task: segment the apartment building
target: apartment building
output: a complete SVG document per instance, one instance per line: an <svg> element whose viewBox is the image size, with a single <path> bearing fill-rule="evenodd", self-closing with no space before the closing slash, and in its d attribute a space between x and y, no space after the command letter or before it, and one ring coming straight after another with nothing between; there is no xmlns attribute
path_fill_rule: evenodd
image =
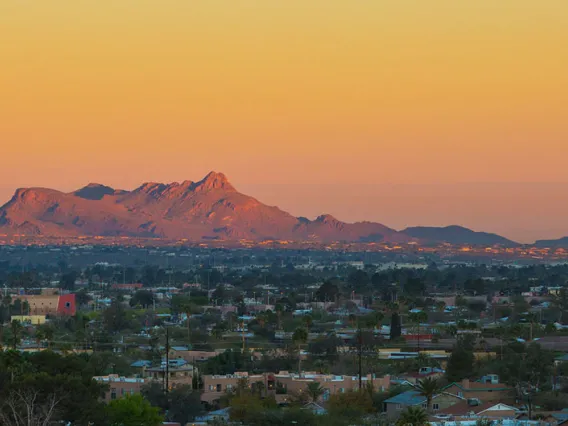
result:
<svg viewBox="0 0 568 426"><path fill-rule="evenodd" d="M100 383L108 384L109 387L104 396L104 399L107 403L113 400L123 397L128 394L132 395L140 393L142 386L148 382L148 380L143 378L135 378L123 377L115 374L111 374L107 376L95 376L93 379Z"/></svg>
<svg viewBox="0 0 568 426"><path fill-rule="evenodd" d="M244 379L249 387L262 383L261 387L266 394L277 395L280 402L285 403L290 395L300 393L306 390L308 383L317 382L324 388L323 401L327 400L333 394L342 393L359 388L359 376L343 376L319 374L311 372L307 372L300 375L283 371L276 374L270 373L255 375L250 375L246 372L239 372L229 375L203 375L204 389L202 400L209 403L219 399L225 393L236 389L240 382ZM363 377L361 381L364 387L371 383L377 391L387 391L390 387L390 376L378 377L370 374Z"/></svg>

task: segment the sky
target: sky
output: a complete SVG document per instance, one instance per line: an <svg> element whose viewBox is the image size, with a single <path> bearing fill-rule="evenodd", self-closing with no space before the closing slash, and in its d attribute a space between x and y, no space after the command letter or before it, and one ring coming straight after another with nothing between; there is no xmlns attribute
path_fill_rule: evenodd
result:
<svg viewBox="0 0 568 426"><path fill-rule="evenodd" d="M460 224L503 234L522 241L568 235L568 202L564 200L568 187L568 24L568 3L564 0L462 0L297 0L277 1L255 0L81 0L22 0L0 2L0 202L8 200L16 187L41 186L71 191L91 181L128 189L147 181L197 180L211 170L224 172L238 189L299 215L312 216L325 212L347 221L369 219L392 226Z"/></svg>

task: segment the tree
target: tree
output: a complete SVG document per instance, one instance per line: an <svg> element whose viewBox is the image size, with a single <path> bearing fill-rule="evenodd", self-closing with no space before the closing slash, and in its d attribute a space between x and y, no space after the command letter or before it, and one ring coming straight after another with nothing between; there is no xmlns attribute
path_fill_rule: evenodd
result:
<svg viewBox="0 0 568 426"><path fill-rule="evenodd" d="M159 407L152 407L149 402L144 399L141 395L126 395L125 397L112 401L107 407L106 412L108 420L108 424L112 426L159 426L164 420L160 413Z"/></svg>
<svg viewBox="0 0 568 426"><path fill-rule="evenodd" d="M329 414L333 417L341 417L352 421L359 420L362 416L373 412L373 402L369 392L357 392L350 389L348 392L331 395L329 401L328 408Z"/></svg>
<svg viewBox="0 0 568 426"><path fill-rule="evenodd" d="M167 395L164 391L164 385L157 381L152 381L142 386L141 390L141 394L152 406L157 407L163 410L167 409L168 401Z"/></svg>
<svg viewBox="0 0 568 426"><path fill-rule="evenodd" d="M55 330L51 325L47 324L42 324L37 327L36 332L36 340L41 341L46 341L47 343L48 348L52 347L51 346L51 342L53 341Z"/></svg>
<svg viewBox="0 0 568 426"><path fill-rule="evenodd" d="M93 299L91 298L85 289L79 291L75 294L76 300L77 305L80 306L86 305L86 304Z"/></svg>
<svg viewBox="0 0 568 426"><path fill-rule="evenodd" d="M125 308L123 307L121 303L115 300L111 304L103 313L103 321L105 328L108 332L113 333L126 329L129 325L127 320Z"/></svg>
<svg viewBox="0 0 568 426"><path fill-rule="evenodd" d="M12 320L10 324L11 337L12 337L11 341L13 350L16 350L18 344L20 343L21 339L21 335L24 329L24 328L20 322L16 320Z"/></svg>
<svg viewBox="0 0 568 426"><path fill-rule="evenodd" d="M153 293L147 290L138 290L131 299L129 303L131 307L139 305L146 309L147 308L153 305L154 301L154 297Z"/></svg>
<svg viewBox="0 0 568 426"><path fill-rule="evenodd" d="M397 312L393 312L391 316L390 335L390 340L392 341L400 337L402 333L401 323L400 320L400 316Z"/></svg>
<svg viewBox="0 0 568 426"><path fill-rule="evenodd" d="M201 397L200 392L193 390L191 386L187 385L181 385L173 388L168 394L168 406L167 419L172 422L176 422L184 425L187 423L192 421L203 412L203 408L201 404Z"/></svg>
<svg viewBox="0 0 568 426"><path fill-rule="evenodd" d="M44 401L38 391L30 390L12 390L0 408L0 421L3 426L47 426L51 424L54 419L55 410L59 402L58 398L53 394L49 395Z"/></svg>
<svg viewBox="0 0 568 426"><path fill-rule="evenodd" d="M317 402L321 396L325 393L325 389L323 388L319 382L311 382L307 384L307 387L306 391L309 396L311 400L311 402Z"/></svg>
<svg viewBox="0 0 568 426"><path fill-rule="evenodd" d="M73 291L75 288L75 282L77 278L77 274L75 271L71 271L67 273L66 273L61 276L59 284L60 284L60 287L66 290Z"/></svg>
<svg viewBox="0 0 568 426"><path fill-rule="evenodd" d="M428 424L428 415L422 408L410 406L401 415L396 423L396 426L422 426Z"/></svg>
<svg viewBox="0 0 568 426"><path fill-rule="evenodd" d="M357 270L349 274L347 281L350 286L357 291L360 291L364 289L369 285L371 281L368 275L365 271L361 270Z"/></svg>
<svg viewBox="0 0 568 426"><path fill-rule="evenodd" d="M339 294L339 289L337 285L332 282L328 280L323 283L316 292L315 295L318 301L325 302L334 302Z"/></svg>
<svg viewBox="0 0 568 426"><path fill-rule="evenodd" d="M473 344L470 335L464 335L464 337L459 338L457 343L454 348L448 362L446 370L446 376L449 382L457 382L472 375L474 364Z"/></svg>
<svg viewBox="0 0 568 426"><path fill-rule="evenodd" d="M416 390L423 396L427 399L427 408L428 412L432 412L432 401L435 395L441 391L441 386L437 379L428 377L422 380L419 380L416 386Z"/></svg>

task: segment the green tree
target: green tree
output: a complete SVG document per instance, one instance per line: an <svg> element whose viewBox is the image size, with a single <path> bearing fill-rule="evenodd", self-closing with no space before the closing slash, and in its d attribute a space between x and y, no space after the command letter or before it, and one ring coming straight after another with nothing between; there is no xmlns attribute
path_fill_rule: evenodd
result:
<svg viewBox="0 0 568 426"><path fill-rule="evenodd" d="M168 406L167 419L172 422L176 422L184 425L187 423L192 421L203 412L203 407L201 403L201 396L199 391L194 391L190 385L181 385L173 388L168 394Z"/></svg>
<svg viewBox="0 0 568 426"><path fill-rule="evenodd" d="M129 303L131 307L137 306L139 305L143 307L143 308L147 308L153 305L154 301L154 297L153 293L147 290L138 290L131 299Z"/></svg>
<svg viewBox="0 0 568 426"><path fill-rule="evenodd" d="M306 394L307 393L308 394L311 400L311 402L317 402L321 396L325 393L325 389L323 388L319 382L311 382L307 384Z"/></svg>
<svg viewBox="0 0 568 426"><path fill-rule="evenodd" d="M338 417L353 421L359 420L363 416L373 412L373 400L368 392L358 392L351 390L344 393L335 394L330 397L328 405L328 412L333 417Z"/></svg>
<svg viewBox="0 0 568 426"><path fill-rule="evenodd" d="M398 338L402 335L402 329L401 325L400 316L397 312L393 312L391 316L390 335L390 340L392 341Z"/></svg>
<svg viewBox="0 0 568 426"><path fill-rule="evenodd" d="M446 377L449 382L457 382L472 375L474 367L474 362L473 345L470 335L464 335L463 337L459 338L457 343L454 347L446 368Z"/></svg>
<svg viewBox="0 0 568 426"><path fill-rule="evenodd" d="M160 409L157 407L152 407L149 402L144 399L141 395L126 395L125 397L112 401L107 407L106 412L108 420L108 424L112 426L158 426L162 423L164 419L160 414Z"/></svg>
<svg viewBox="0 0 568 426"><path fill-rule="evenodd" d="M11 344L13 349L16 350L17 346L21 341L21 336L23 332L24 328L20 322L16 320L12 320L10 324L11 340Z"/></svg>
<svg viewBox="0 0 568 426"><path fill-rule="evenodd" d="M396 423L396 426L422 426L428 424L428 416L426 412L422 409L418 407L414 407L410 406L401 415Z"/></svg>
<svg viewBox="0 0 568 426"><path fill-rule="evenodd" d="M437 395L441 390L441 386L437 379L434 379L429 377L422 380L419 380L416 386L416 390L423 396L427 399L427 408L428 412L432 412L432 401L435 395Z"/></svg>
<svg viewBox="0 0 568 426"><path fill-rule="evenodd" d="M75 282L77 278L77 274L75 271L71 271L67 273L65 273L61 276L59 284L60 284L60 287L66 290L73 291L75 288Z"/></svg>

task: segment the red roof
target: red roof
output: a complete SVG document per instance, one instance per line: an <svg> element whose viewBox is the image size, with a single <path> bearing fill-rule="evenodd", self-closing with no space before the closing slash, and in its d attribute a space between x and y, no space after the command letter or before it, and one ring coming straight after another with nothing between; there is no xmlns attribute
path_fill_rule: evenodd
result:
<svg viewBox="0 0 568 426"><path fill-rule="evenodd" d="M59 296L57 311L58 315L67 315L74 316L76 313L76 305L75 294L65 294Z"/></svg>

